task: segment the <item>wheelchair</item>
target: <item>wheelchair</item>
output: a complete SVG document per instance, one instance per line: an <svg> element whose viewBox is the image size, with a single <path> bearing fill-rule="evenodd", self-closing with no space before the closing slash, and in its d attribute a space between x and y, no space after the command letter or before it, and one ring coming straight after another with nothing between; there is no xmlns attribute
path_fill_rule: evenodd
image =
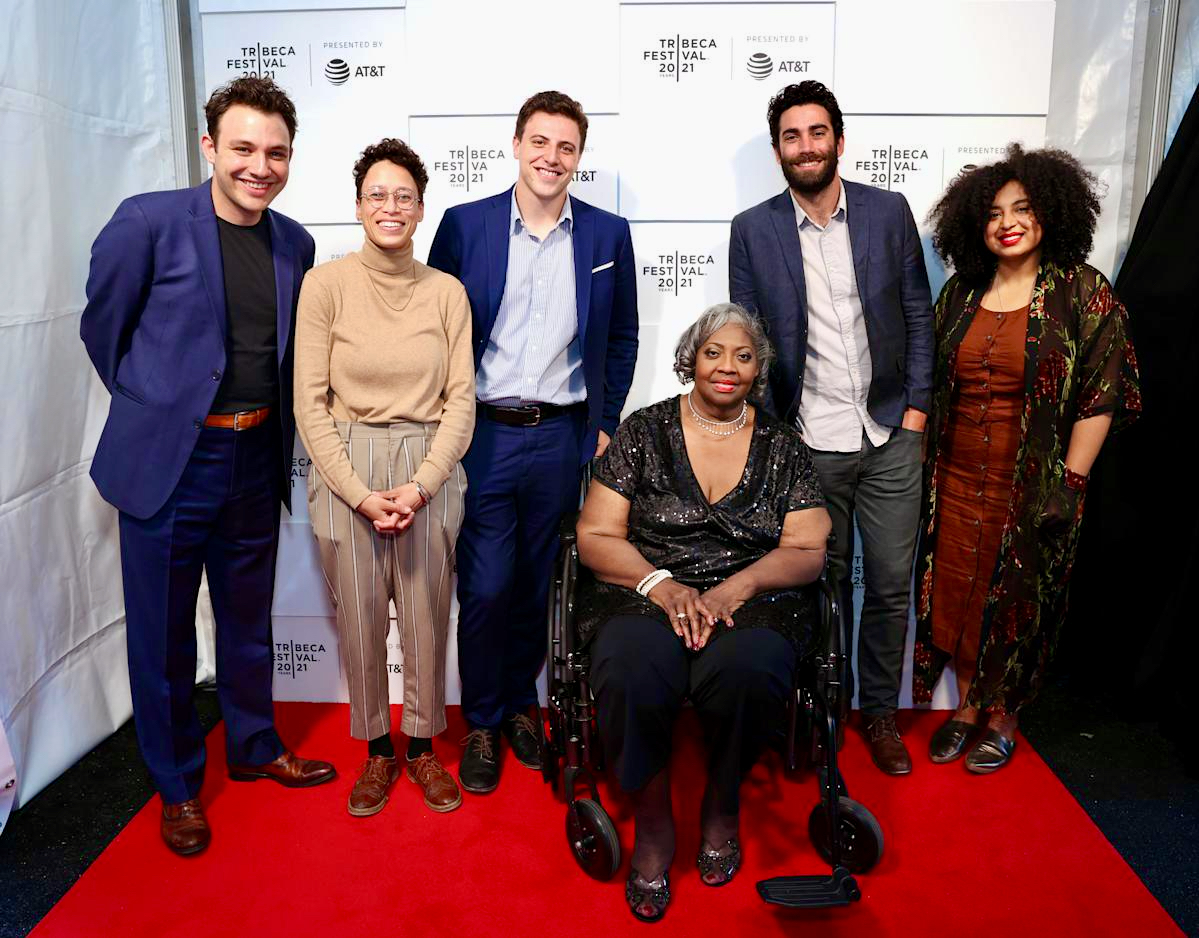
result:
<svg viewBox="0 0 1199 938"><path fill-rule="evenodd" d="M767 903L796 908L844 906L862 897L853 875L867 872L880 861L885 846L882 829L867 807L851 799L837 766L837 755L850 702L846 692L845 625L834 589L828 583L827 570L812 588L820 594L820 632L810 654L798 664L793 693L789 696L781 751L787 772L815 769L822 797L809 814L808 836L819 854L831 867L830 875L779 876L756 883L758 894ZM621 856L616 827L602 805L595 779L604 772L604 759L589 682L590 660L586 649L579 646L573 625L575 589L579 563L575 532L576 516L563 519L548 605L547 718L541 722L542 768L544 780L566 804L566 839L577 863L589 876L604 882L619 870Z"/></svg>

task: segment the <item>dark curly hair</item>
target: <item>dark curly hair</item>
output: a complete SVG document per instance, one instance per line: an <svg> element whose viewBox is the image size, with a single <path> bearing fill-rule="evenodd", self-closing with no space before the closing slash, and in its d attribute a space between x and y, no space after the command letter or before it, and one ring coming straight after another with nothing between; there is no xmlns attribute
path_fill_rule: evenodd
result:
<svg viewBox="0 0 1199 938"><path fill-rule="evenodd" d="M792 84L783 88L769 101L767 114L772 145L777 150L779 146L781 116L791 107L813 104L823 107L829 114L835 139L839 140L843 137L844 129L843 115L834 94L823 83L813 80L806 80L798 84Z"/></svg>
<svg viewBox="0 0 1199 938"><path fill-rule="evenodd" d="M991 165L965 168L951 183L928 217L933 227L933 247L967 284L982 285L991 279L998 261L985 245L983 235L995 194L1010 181L1018 181L1027 193L1034 214L1042 229L1041 258L1065 269L1084 262L1091 250L1096 222L1100 209L1096 177L1065 151L1049 148L1026 151L1017 142L1009 145L1004 159Z"/></svg>
<svg viewBox="0 0 1199 938"><path fill-rule="evenodd" d="M574 121L578 127L580 136L580 155L585 146L588 128L588 118L579 102L565 94L554 90L547 90L535 94L524 102L518 113L515 126L515 138L522 139L526 123L532 115L539 112L564 116Z"/></svg>
<svg viewBox="0 0 1199 938"><path fill-rule="evenodd" d="M417 186L419 201L423 202L423 196L428 180L428 174L420 157L404 142L395 138L386 138L365 148L353 169L357 198L361 198L363 181L370 167L378 162L389 161L407 170L412 176Z"/></svg>
<svg viewBox="0 0 1199 938"><path fill-rule="evenodd" d="M233 80L214 90L205 105L205 113L208 136L217 141L220 120L227 110L234 105L244 105L266 114L279 114L288 129L290 141L294 139L298 126L294 104L286 93L269 78L244 77Z"/></svg>

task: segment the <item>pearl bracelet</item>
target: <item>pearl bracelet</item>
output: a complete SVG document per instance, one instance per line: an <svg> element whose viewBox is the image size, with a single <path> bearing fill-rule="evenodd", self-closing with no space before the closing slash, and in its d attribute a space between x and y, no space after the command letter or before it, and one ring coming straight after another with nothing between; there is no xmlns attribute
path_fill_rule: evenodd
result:
<svg viewBox="0 0 1199 938"><path fill-rule="evenodd" d="M641 580L636 587L636 592L647 598L651 590L661 582L668 578L673 578L672 573L666 569L657 569L652 571Z"/></svg>

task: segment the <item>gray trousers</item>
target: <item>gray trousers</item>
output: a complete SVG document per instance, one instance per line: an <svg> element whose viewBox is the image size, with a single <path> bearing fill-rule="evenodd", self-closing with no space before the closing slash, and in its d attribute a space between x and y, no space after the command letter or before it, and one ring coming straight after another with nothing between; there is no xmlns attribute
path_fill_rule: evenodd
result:
<svg viewBox="0 0 1199 938"><path fill-rule="evenodd" d="M857 661L859 706L863 714L886 714L897 709L909 612L912 568L919 518L921 487L921 433L897 427L888 441L876 448L863 433L862 449L856 454L811 450L836 538L829 551L831 573L847 615L852 609L855 513L862 542L864 589L857 648L849 640L845 652Z"/></svg>

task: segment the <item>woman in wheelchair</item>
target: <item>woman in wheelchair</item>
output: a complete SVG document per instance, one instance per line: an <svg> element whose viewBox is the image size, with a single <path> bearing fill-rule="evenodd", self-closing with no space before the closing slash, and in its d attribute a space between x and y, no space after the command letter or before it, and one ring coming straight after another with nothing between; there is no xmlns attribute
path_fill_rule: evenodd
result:
<svg viewBox="0 0 1199 938"><path fill-rule="evenodd" d="M706 310L678 341L674 368L682 383L694 382L694 390L635 412L618 428L605 455L599 460L577 527L578 556L593 575L581 578L576 619L581 641L591 641L591 683L596 696L601 737L622 789L631 793L637 832L625 896L635 917L652 922L662 917L670 898L668 872L675 846L669 775L672 727L685 698L690 699L703 725L709 752L709 768L700 817L701 843L696 862L704 885L728 884L741 864L738 830L740 784L780 718L798 657L803 655L818 620L817 603L801 588L820 577L830 524L810 455L796 431L747 402L747 396L763 390L772 353L760 323L738 305L720 304Z"/></svg>

